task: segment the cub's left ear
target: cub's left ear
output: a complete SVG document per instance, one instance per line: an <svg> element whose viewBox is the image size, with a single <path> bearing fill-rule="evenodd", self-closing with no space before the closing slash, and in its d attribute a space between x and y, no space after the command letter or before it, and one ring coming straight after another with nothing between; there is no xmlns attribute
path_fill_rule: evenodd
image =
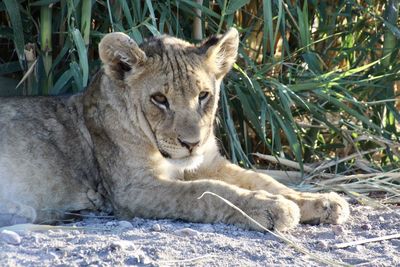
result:
<svg viewBox="0 0 400 267"><path fill-rule="evenodd" d="M224 35L216 36L210 38L203 43L200 49L205 50L205 58L207 66L213 70L216 75L216 79L222 79L230 70L235 62L238 53L239 39L239 32L234 28L230 28Z"/></svg>
<svg viewBox="0 0 400 267"><path fill-rule="evenodd" d="M144 51L140 49L136 42L127 35L123 33L119 32L113 32L115 33L110 33L104 36L99 44L99 55L104 65L105 69L105 73L111 78L118 81L122 81L125 77L125 73L131 71L132 69L137 70L141 64L145 62L147 57Z"/></svg>

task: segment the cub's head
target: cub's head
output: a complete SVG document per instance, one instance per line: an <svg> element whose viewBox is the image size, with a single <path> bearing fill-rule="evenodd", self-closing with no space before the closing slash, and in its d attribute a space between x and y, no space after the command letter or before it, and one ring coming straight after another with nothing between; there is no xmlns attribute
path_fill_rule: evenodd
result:
<svg viewBox="0 0 400 267"><path fill-rule="evenodd" d="M155 37L138 46L129 36L122 33L111 33L106 35L99 44L99 53L104 66L105 73L122 91L133 105L141 128L164 158L183 167L191 168L199 164L205 151L210 144L214 142L213 126L219 95L219 89L222 79L230 70L236 59L238 49L239 39L237 30L231 29L223 35L212 37L201 44L196 46L179 39L168 36Z"/></svg>

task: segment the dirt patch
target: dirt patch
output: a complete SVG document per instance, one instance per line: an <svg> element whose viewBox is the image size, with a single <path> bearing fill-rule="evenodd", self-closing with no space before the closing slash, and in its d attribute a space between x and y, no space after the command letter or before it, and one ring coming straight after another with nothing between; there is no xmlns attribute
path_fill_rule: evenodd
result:
<svg viewBox="0 0 400 267"><path fill-rule="evenodd" d="M131 265L168 266L265 266L277 265L322 266L269 233L262 233L242 230L236 227L220 224L199 224L168 220L147 220L136 218L130 221L121 221L92 218L80 221L74 224L77 227L84 227L84 230L52 230L31 232L27 231L17 232L21 242L14 242L16 237L9 236L13 241L0 240L0 266L121 266ZM363 266L400 266L400 239L395 239L352 246L341 249L331 248L334 244L400 233L400 209L396 207L382 209L360 206L353 206L349 222L341 226L324 225L312 226L303 224L285 235L293 241L325 259L329 258L340 263Z"/></svg>

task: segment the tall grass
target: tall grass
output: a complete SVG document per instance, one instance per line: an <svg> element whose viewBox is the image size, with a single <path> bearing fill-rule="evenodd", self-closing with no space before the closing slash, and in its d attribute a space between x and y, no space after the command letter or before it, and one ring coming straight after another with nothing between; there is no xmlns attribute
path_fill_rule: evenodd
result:
<svg viewBox="0 0 400 267"><path fill-rule="evenodd" d="M299 169L304 170L303 166L337 162L322 171L340 174L354 174L374 171L383 172L399 168L400 141L399 86L400 61L398 56L400 32L398 25L398 0L355 1L222 0L204 1L181 0L169 1L133 0L62 1L56 0L26 1L3 0L0 5L0 95L32 94L53 95L83 91L89 82L89 77L100 67L96 46L104 34L111 31L124 31L140 43L147 37L165 33L196 42L199 38L223 32L230 27L235 27L242 33L239 60L222 87L221 107L218 119L218 135L222 141L225 153L234 161L247 167L269 164L252 154L258 152L300 162ZM23 80L17 89L9 87ZM29 48L34 47L34 59ZM391 184L399 184L396 178Z"/></svg>

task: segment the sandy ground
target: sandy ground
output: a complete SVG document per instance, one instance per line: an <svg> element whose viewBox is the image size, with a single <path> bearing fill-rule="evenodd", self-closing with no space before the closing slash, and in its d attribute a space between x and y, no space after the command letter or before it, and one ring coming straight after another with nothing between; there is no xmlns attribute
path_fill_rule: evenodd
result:
<svg viewBox="0 0 400 267"><path fill-rule="evenodd" d="M199 224L168 220L154 220L134 219L128 222L108 219L89 218L66 226L75 226L80 230L70 229L55 229L43 231L24 231L11 232L3 231L0 235L0 266L320 266L324 264L313 261L310 256L305 255L271 234L242 230L235 227L221 224ZM331 259L339 263L360 266L400 266L400 238L351 246L346 248L338 249L332 246L340 243L400 233L400 208L378 209L361 206L353 206L351 218L348 223L339 226L325 225L314 226L302 225L284 235L323 259Z"/></svg>

